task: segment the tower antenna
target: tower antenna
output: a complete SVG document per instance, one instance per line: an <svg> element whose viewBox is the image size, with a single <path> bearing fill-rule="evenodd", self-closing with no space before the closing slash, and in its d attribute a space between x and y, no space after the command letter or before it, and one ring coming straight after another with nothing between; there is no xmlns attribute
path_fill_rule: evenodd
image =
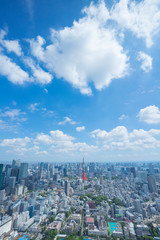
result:
<svg viewBox="0 0 160 240"><path fill-rule="evenodd" d="M81 177L83 181L88 181L88 180L85 173L85 169L84 156L83 158L83 162L82 175Z"/></svg>

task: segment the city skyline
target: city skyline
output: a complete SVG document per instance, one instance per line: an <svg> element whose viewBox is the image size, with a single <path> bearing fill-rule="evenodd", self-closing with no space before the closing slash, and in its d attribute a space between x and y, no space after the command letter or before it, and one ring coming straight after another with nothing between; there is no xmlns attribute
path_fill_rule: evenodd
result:
<svg viewBox="0 0 160 240"><path fill-rule="evenodd" d="M65 162L81 162L84 155L86 162L144 162L159 161L160 153L160 103L159 98L160 88L159 77L160 73L159 62L160 47L159 43L160 15L160 5L158 1L144 0L138 1L122 0L113 2L103 0L99 1L79 0L73 1L58 0L50 1L37 0L14 1L6 0L1 2L0 15L0 77L1 81L0 90L0 153L1 161L9 163L13 159L19 159L23 162L54 162L58 161Z"/></svg>

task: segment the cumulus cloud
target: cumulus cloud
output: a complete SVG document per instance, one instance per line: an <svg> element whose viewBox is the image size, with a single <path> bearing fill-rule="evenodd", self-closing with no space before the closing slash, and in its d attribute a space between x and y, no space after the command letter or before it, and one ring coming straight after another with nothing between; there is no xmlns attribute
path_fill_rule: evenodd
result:
<svg viewBox="0 0 160 240"><path fill-rule="evenodd" d="M17 147L24 147L32 140L28 137L24 137L26 138L19 138L5 139L0 143L0 146L7 147L14 147L12 148Z"/></svg>
<svg viewBox="0 0 160 240"><path fill-rule="evenodd" d="M80 132L85 130L85 126L80 126L82 127L76 127L76 131L79 132Z"/></svg>
<svg viewBox="0 0 160 240"><path fill-rule="evenodd" d="M40 66L33 61L33 59L28 57L29 58L24 58L24 62L25 62L27 66L29 66L32 72L33 76L35 82L43 85L45 84L49 84L52 80L53 77L52 76L49 72L44 71Z"/></svg>
<svg viewBox="0 0 160 240"><path fill-rule="evenodd" d="M36 36L38 37L35 39L28 39L26 40L30 43L30 47L32 55L37 57L39 60L44 61L45 59L44 49L43 45L44 46L46 42L44 38L40 36Z"/></svg>
<svg viewBox="0 0 160 240"><path fill-rule="evenodd" d="M19 138L5 139L1 141L0 146L5 148L7 153L13 153L11 154L15 153L19 155L23 155L24 153L28 152L29 147L28 143L29 144L31 143L31 139L29 137L25 137L23 138Z"/></svg>
<svg viewBox="0 0 160 240"><path fill-rule="evenodd" d="M160 123L160 111L158 107L154 105L149 105L151 106L147 106L146 108L141 109L138 115L139 120L145 122L149 124L156 124Z"/></svg>
<svg viewBox="0 0 160 240"><path fill-rule="evenodd" d="M75 138L69 135L65 134L61 131L60 130L56 130L54 131L50 131L50 134L43 134L45 133L38 134L35 140L36 145L37 144L41 144L50 145L52 150L54 150L55 152L59 152L78 151L82 151L80 152L87 151L95 151L97 148L97 146L91 145L86 144L88 143L78 142L74 142L75 140Z"/></svg>
<svg viewBox="0 0 160 240"><path fill-rule="evenodd" d="M7 32L3 30L0 30L0 44L7 49L8 52L14 52L17 56L21 56L22 54L22 50L18 40L5 40L4 38L7 34Z"/></svg>
<svg viewBox="0 0 160 240"><path fill-rule="evenodd" d="M9 81L10 81L15 84L19 84L22 85L26 82L31 82L31 78L30 80L28 73L23 70L15 63L8 57L0 53L0 75L7 77Z"/></svg>
<svg viewBox="0 0 160 240"><path fill-rule="evenodd" d="M128 64L128 58L123 48L116 39L116 35L114 31L106 27L106 22L108 18L108 11L103 0L96 6L92 3L88 8L86 7L82 12L86 15L78 21L74 21L72 27L65 27L64 29L57 31L53 29L51 31L51 38L52 44L48 45L44 48L45 41L42 37L38 36L36 40L29 40L32 54L40 60L45 63L47 68L52 72L56 74L57 78L62 78L68 82L74 87L80 89L81 93L91 95L92 91L89 85L90 81L94 83L96 89L100 90L110 84L112 80L124 77L127 73L129 65Z"/></svg>
<svg viewBox="0 0 160 240"><path fill-rule="evenodd" d="M40 142L46 144L58 144L56 143L60 144L64 144L66 142L70 142L75 139L74 138L74 137L71 136L63 133L63 132L59 130L54 130L56 131L50 131L50 135L42 134L44 133L38 134L38 135L36 139L37 142Z"/></svg>
<svg viewBox="0 0 160 240"><path fill-rule="evenodd" d="M121 43L126 33L126 29L130 30L137 38L141 38L146 41L147 47L151 47L153 43L153 37L159 32L160 26L160 4L158 0L142 0L138 2L129 0L121 0L113 5L111 9L107 8L104 0L100 0L97 4L91 3L89 7L85 7L82 11L83 15L79 20L75 20L70 27L65 27L59 30L51 29L51 33L49 37L49 43L41 36L31 39L27 39L30 45L30 54L37 58L32 59L31 56L27 58L23 56L22 50L18 40L6 40L6 36L7 32L3 30L0 31L0 74L6 77L10 81L15 84L23 84L26 82L42 84L48 84L52 82L53 76L68 82L74 87L80 90L82 94L92 95L92 91L91 87L93 84L98 91L110 85L113 80L125 77L128 73L130 68L129 63L129 58ZM13 52L17 55L22 57L19 59L31 69L32 76L22 69L11 59L3 54L3 47L9 52ZM141 68L146 72L152 70L152 58L148 55L140 51L138 55L138 60L142 62ZM26 0L28 8L32 13L33 8L31 0Z"/></svg>
<svg viewBox="0 0 160 240"><path fill-rule="evenodd" d="M151 47L153 43L153 37L159 32L160 26L160 2L157 0L146 0L138 1L124 0L120 0L118 4L117 2L112 9L111 14L111 19L115 20L122 28L127 29L133 32L136 36L136 37L144 39L146 43L147 47Z"/></svg>
<svg viewBox="0 0 160 240"><path fill-rule="evenodd" d="M152 70L152 59L153 61L152 57L151 57L143 52L140 51L138 54L137 59L139 61L143 64L141 64L141 69L146 72L150 72L148 71Z"/></svg>
<svg viewBox="0 0 160 240"><path fill-rule="evenodd" d="M77 123L70 118L66 116L65 118L64 116L64 121L61 121L57 124L62 125L66 125L64 124L68 123L73 125Z"/></svg>
<svg viewBox="0 0 160 240"><path fill-rule="evenodd" d="M99 154L103 154L107 151L117 150L120 151L128 150L141 151L148 149L159 149L160 145L160 129L151 129L147 131L140 129L134 129L133 131L129 132L125 126L119 126L109 131L98 129L91 132L91 136L95 142L95 145L90 145L85 142L77 142L75 137L67 134L62 131L58 130L51 130L48 134L44 133L40 133L34 138L27 137L23 138L3 139L0 143L0 147L8 152L17 154L22 155L27 152L29 155L29 153L41 155L48 154L52 157L54 153L59 153L76 154L84 152L87 154L97 153Z"/></svg>
<svg viewBox="0 0 160 240"><path fill-rule="evenodd" d="M97 146L91 145L86 144L88 143L82 142L75 142L75 138L74 137L64 133L63 132L59 130L54 130L56 131L50 131L49 134L39 133L36 137L35 139L29 138L30 137L21 138L3 139L0 143L0 147L4 147L7 151L8 152L14 152L20 155L22 155L27 152L29 153L30 152L36 154L42 155L43 154L49 154L47 153L53 154L53 152L61 153L62 152L66 152L64 153L71 152L92 152L98 150Z"/></svg>
<svg viewBox="0 0 160 240"><path fill-rule="evenodd" d="M136 130L138 129L134 129L132 132L128 132L127 128L123 126L119 126L115 128L108 132L104 130L98 129L95 130L91 132L91 137L95 139L98 142L96 143L101 145L103 149L114 149L125 150L129 149L138 150L154 148L160 147L160 130L154 129L153 129L146 131L142 129Z"/></svg>

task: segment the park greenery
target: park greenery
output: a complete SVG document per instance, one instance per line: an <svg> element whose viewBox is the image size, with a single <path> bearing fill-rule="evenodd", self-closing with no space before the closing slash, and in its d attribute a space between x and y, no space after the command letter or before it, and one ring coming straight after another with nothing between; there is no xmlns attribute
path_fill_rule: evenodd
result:
<svg viewBox="0 0 160 240"><path fill-rule="evenodd" d="M50 230L48 230L44 232L44 235L43 240L53 240L57 234L57 231L52 229Z"/></svg>
<svg viewBox="0 0 160 240"><path fill-rule="evenodd" d="M103 195L96 196L92 194L85 194L87 195L82 195L80 196L80 200L87 201L87 197L94 201L95 201L96 206L101 205L102 202L104 201L108 203L110 205L114 203L118 206L123 206L123 202L119 199L115 197L114 197L110 202L106 196L101 196Z"/></svg>

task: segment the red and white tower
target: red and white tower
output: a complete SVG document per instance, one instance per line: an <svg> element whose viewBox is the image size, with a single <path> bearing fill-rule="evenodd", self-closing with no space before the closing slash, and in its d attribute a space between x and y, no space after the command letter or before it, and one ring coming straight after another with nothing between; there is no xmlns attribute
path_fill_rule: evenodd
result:
<svg viewBox="0 0 160 240"><path fill-rule="evenodd" d="M81 177L83 181L88 181L87 177L86 176L85 171L84 158L83 159L83 163L82 176Z"/></svg>

